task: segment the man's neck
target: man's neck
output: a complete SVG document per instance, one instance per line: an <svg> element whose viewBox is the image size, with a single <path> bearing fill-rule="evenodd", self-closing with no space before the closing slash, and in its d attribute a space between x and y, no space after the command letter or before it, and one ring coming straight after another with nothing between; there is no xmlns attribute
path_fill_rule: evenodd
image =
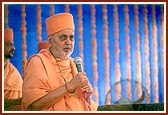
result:
<svg viewBox="0 0 168 115"><path fill-rule="evenodd" d="M7 63L8 63L9 59L5 58L4 59L4 68Z"/></svg>

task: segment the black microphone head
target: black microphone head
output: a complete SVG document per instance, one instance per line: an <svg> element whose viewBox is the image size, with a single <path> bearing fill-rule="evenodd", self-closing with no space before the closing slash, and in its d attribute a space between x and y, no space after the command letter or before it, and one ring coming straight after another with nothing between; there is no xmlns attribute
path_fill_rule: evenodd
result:
<svg viewBox="0 0 168 115"><path fill-rule="evenodd" d="M76 57L75 56L74 61L76 65L78 64L82 64L82 59L80 57Z"/></svg>
<svg viewBox="0 0 168 115"><path fill-rule="evenodd" d="M76 66L78 72L82 72L83 71L82 66L82 59L79 57L75 57L74 60L74 62Z"/></svg>

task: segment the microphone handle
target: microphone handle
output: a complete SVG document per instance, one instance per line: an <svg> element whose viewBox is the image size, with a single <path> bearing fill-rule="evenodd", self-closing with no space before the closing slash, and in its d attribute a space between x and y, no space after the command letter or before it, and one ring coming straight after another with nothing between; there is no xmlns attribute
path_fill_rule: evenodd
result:
<svg viewBox="0 0 168 115"><path fill-rule="evenodd" d="M78 72L82 72L82 65L80 64L76 64L77 70Z"/></svg>
<svg viewBox="0 0 168 115"><path fill-rule="evenodd" d="M84 111L88 110L86 108L86 92L83 92L84 104ZM78 72L82 72L82 65L80 64L76 64L77 70Z"/></svg>

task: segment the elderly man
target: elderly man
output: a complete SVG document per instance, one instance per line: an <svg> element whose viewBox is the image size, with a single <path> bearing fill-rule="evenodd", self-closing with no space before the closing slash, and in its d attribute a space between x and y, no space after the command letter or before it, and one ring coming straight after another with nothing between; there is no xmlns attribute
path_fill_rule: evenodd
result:
<svg viewBox="0 0 168 115"><path fill-rule="evenodd" d="M73 53L74 45L74 25L73 16L69 13L61 13L52 16L46 19L46 27L48 35L48 39L49 47L48 49L42 49L39 53L32 56L28 61L25 77L23 83L23 104L24 110L33 110L54 111L88 111L97 110L97 106L90 98L92 91L92 87L87 77L85 72L78 72L74 62L74 59L69 56Z"/></svg>
<svg viewBox="0 0 168 115"><path fill-rule="evenodd" d="M23 81L21 76L17 69L16 68L10 61L9 59L13 57L14 51L15 50L13 38L13 30L10 28L5 28L4 31L4 105L5 103L4 108L6 110L21 110L21 106L22 89L22 85Z"/></svg>

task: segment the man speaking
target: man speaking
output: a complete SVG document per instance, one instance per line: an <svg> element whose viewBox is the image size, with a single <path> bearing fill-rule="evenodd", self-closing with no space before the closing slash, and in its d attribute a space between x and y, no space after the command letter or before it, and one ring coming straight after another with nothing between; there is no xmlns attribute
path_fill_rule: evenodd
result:
<svg viewBox="0 0 168 115"><path fill-rule="evenodd" d="M28 61L25 77L23 83L23 110L56 111L97 111L97 106L90 98L92 91L92 87L87 77L85 72L78 72L73 58L70 57L74 49L74 25L73 16L69 13L61 13L52 16L46 19L46 27L48 38L49 48L40 50L38 54L33 55Z"/></svg>

